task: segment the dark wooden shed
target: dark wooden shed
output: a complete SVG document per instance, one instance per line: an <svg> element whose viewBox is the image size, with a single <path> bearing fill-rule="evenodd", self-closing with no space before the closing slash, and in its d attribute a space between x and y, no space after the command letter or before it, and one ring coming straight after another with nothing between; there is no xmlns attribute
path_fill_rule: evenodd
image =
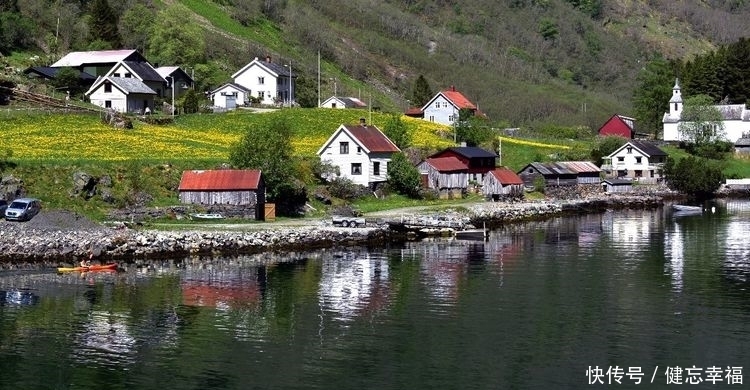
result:
<svg viewBox="0 0 750 390"><path fill-rule="evenodd" d="M254 215L257 220L263 220L266 200L265 195L266 191L264 179L260 170L192 170L183 172L182 178L178 189L180 202L187 204L216 205L227 205L251 207L255 209Z"/></svg>

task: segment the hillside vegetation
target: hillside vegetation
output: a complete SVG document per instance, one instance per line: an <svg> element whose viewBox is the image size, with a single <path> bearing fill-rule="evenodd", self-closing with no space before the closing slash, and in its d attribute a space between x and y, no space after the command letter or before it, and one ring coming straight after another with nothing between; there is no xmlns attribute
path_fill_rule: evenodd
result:
<svg viewBox="0 0 750 390"><path fill-rule="evenodd" d="M731 43L748 34L749 5L746 1L578 0L447 1L443 0L391 1L355 0L344 2L325 0L127 0L108 3L119 33L115 38L102 33L108 27L94 22L107 20L96 8L103 0L59 0L50 5L47 0L14 0L0 4L0 50L15 67L49 64L69 51L127 47L139 49L154 63L180 65L196 76L200 89L208 90L228 80L230 75L253 58L270 55L279 62L292 64L312 93L307 99L317 102L318 54L322 57L320 80L322 99L333 94L372 97L373 105L389 112L406 109L415 78L423 74L434 91L454 85L480 106L498 125L538 127L547 122L570 126L583 125L595 130L614 113L632 115L631 97L637 74L652 58L681 59L708 52L720 44Z"/></svg>

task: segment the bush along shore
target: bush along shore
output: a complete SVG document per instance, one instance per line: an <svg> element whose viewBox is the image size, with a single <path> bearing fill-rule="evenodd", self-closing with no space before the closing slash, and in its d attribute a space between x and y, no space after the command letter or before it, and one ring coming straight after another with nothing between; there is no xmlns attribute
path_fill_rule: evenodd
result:
<svg viewBox="0 0 750 390"><path fill-rule="evenodd" d="M247 231L198 227L191 230L175 231L132 229L121 226L114 228L92 222L76 214L62 211L45 211L30 221L21 223L0 221L0 268L15 268L25 265L48 265L71 264L92 254L95 260L128 262L138 259L150 259L196 255L226 255L299 250L343 246L381 245L388 241L406 239L389 230L388 224L374 224L367 228L347 228L335 227L321 221L314 221L302 226ZM541 219L573 213L601 212L607 209L636 208L655 208L663 204L665 199L675 198L673 193L653 193L642 195L619 195L597 196L574 200L526 202L488 202L474 205L461 212L461 217L470 219L475 226L497 227L504 224Z"/></svg>

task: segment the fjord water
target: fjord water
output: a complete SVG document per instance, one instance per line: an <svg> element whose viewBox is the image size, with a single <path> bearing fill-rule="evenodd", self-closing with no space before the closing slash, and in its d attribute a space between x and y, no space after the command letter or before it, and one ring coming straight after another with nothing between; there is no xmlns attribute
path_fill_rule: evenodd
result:
<svg viewBox="0 0 750 390"><path fill-rule="evenodd" d="M554 389L587 387L597 367L606 375L599 377L606 385L615 366L633 374L638 367L643 374L639 386L626 375L616 387L665 388L668 367L720 368L723 378L728 367L748 367L750 344L750 201L717 202L715 212L681 215L666 207L654 210L615 211L509 226L493 231L488 242L441 240L417 242L385 248L351 248L288 254L162 261L138 268L132 265L123 273L59 274L44 269L0 272L0 389ZM727 382L710 383L704 372L701 383L690 388L723 388Z"/></svg>

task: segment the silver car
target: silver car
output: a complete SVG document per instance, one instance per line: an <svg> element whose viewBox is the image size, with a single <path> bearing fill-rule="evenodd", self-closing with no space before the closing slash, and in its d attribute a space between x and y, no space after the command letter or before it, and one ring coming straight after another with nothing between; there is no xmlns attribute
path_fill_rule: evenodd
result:
<svg viewBox="0 0 750 390"><path fill-rule="evenodd" d="M38 199L30 198L20 198L13 201L7 208L4 214L6 220L27 221L37 215L41 209L41 203Z"/></svg>

